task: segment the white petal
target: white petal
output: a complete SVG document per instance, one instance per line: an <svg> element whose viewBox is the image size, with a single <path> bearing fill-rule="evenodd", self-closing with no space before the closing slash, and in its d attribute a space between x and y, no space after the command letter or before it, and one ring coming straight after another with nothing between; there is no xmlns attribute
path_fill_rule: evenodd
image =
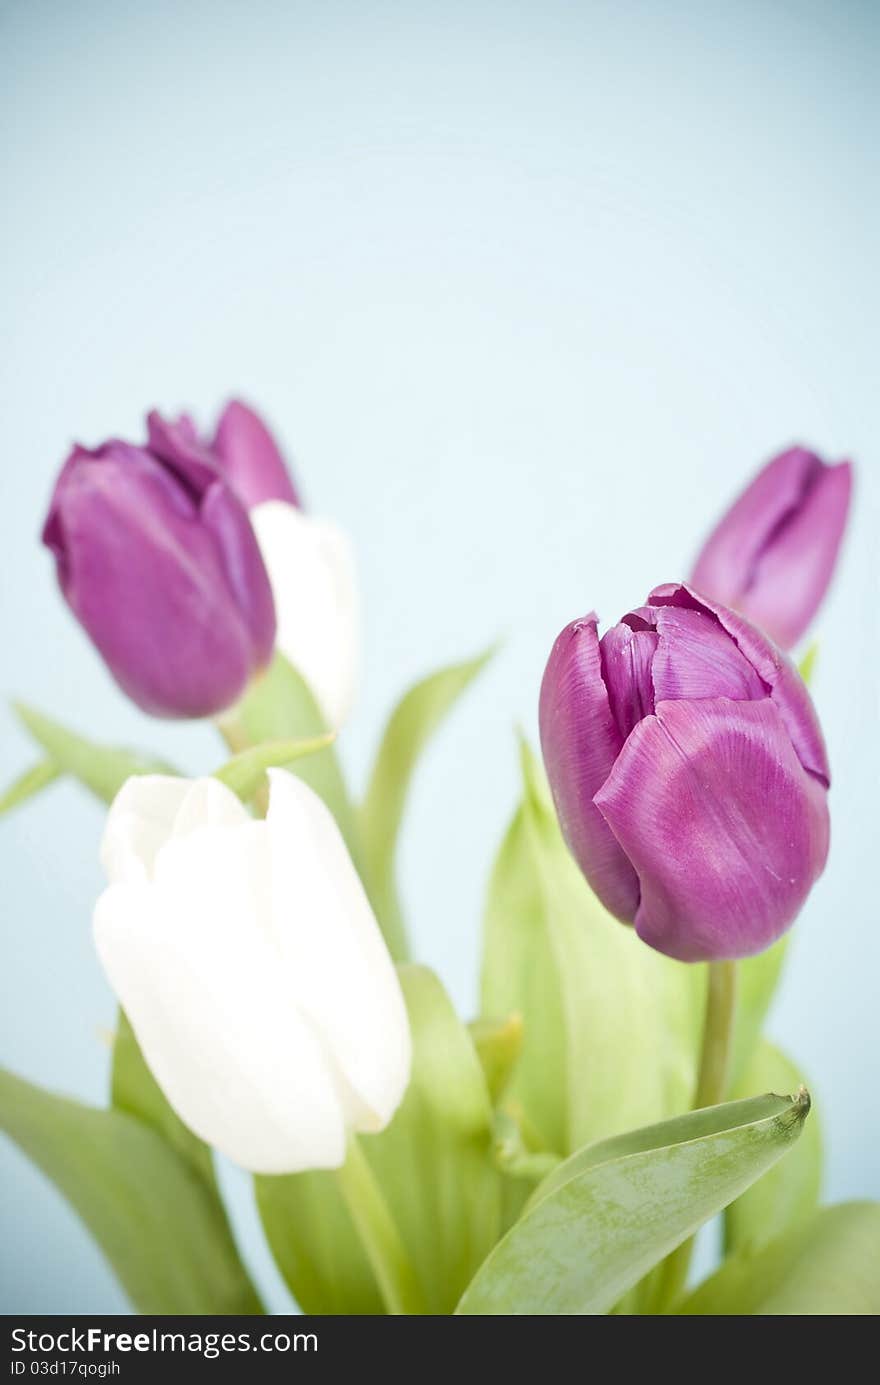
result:
<svg viewBox="0 0 880 1385"><path fill-rule="evenodd" d="M337 1086L312 1027L302 1019L287 986L269 925L268 833L265 824L250 822L241 827L207 827L166 843L157 856L154 883L112 885L99 900L95 914L95 941L108 978L130 1020L149 1067L178 1115L202 1138L244 1167L257 1172L280 1173L340 1165L345 1157L345 1125Z"/></svg>
<svg viewBox="0 0 880 1385"><path fill-rule="evenodd" d="M170 836L176 816L191 787L189 780L171 776L146 775L130 777L118 792L109 810L100 850L101 863L110 882L145 880L151 876L156 855L163 842Z"/></svg>
<svg viewBox="0 0 880 1385"><path fill-rule="evenodd" d="M276 610L278 647L310 685L331 729L337 729L347 720L355 695L359 657L359 604L353 551L347 535L332 523L307 516L294 506L275 499L256 506L249 512L271 582Z"/></svg>
<svg viewBox="0 0 880 1385"><path fill-rule="evenodd" d="M186 782L188 791L182 798L173 823L171 838L180 838L208 826L240 826L251 821L250 815L234 792L219 780L212 777L205 777Z"/></svg>
<svg viewBox="0 0 880 1385"><path fill-rule="evenodd" d="M270 771L270 803L266 822L271 842L273 919L277 943L287 961L298 1004L327 1045L347 1090L348 1123L361 1130L377 1130L386 1126L402 1098L410 1075L411 1039L405 1004L395 969L373 913L335 821L319 797L300 780L282 769Z"/></svg>

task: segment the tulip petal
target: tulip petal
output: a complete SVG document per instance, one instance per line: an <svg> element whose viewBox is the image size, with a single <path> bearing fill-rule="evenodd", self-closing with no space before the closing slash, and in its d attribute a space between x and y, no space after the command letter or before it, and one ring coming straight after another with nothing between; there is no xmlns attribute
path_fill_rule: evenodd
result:
<svg viewBox="0 0 880 1385"><path fill-rule="evenodd" d="M409 1079L412 1043L401 986L371 907L333 817L319 797L303 781L283 770L271 770L267 823L271 847L275 940L289 970L300 1011L309 1018L337 1070L348 1124L357 1129L374 1131L384 1128L398 1106Z"/></svg>
<svg viewBox="0 0 880 1385"><path fill-rule="evenodd" d="M245 505L250 508L269 500L279 500L298 507L300 502L284 460L271 434L257 414L239 401L232 401L226 407L220 417L211 449L224 475Z"/></svg>
<svg viewBox="0 0 880 1385"><path fill-rule="evenodd" d="M197 501L217 479L218 470L208 451L201 445L191 419L186 414L175 420L166 419L156 409L147 415L148 445L149 451L171 469L179 481L188 486Z"/></svg>
<svg viewBox="0 0 880 1385"><path fill-rule="evenodd" d="M539 714L542 751L563 835L578 864L609 911L624 921L633 921L639 903L638 880L630 862L592 800L610 774L623 742L614 718L603 679L596 616L592 614L567 626L555 641L542 682Z"/></svg>
<svg viewBox="0 0 880 1385"><path fill-rule="evenodd" d="M100 849L100 860L110 883L147 881L152 875L156 857L160 848L171 835L178 812L192 789L190 781L176 776L145 775L130 777L116 795L108 813Z"/></svg>
<svg viewBox="0 0 880 1385"><path fill-rule="evenodd" d="M708 698L726 697L736 700L758 700L766 696L766 687L753 667L714 616L708 612L663 606L655 612L658 640L657 652L653 662L653 681L656 700L698 700Z"/></svg>
<svg viewBox="0 0 880 1385"><path fill-rule="evenodd" d="M144 1057L175 1111L194 1132L244 1168L263 1173L289 1173L309 1168L338 1167L345 1158L345 1132L342 1099L319 1037L297 1007L274 940L269 891L269 839L264 823L252 822L242 827L208 827L167 843L158 853L154 884L111 886L99 899L95 914L95 940L104 969L131 1023Z"/></svg>
<svg viewBox="0 0 880 1385"><path fill-rule="evenodd" d="M277 620L277 645L307 682L319 702L330 730L337 730L346 721L354 699L359 651L359 605L353 552L347 536L332 523L308 517L292 505L274 499L255 506L250 515L271 583Z"/></svg>
<svg viewBox="0 0 880 1385"><path fill-rule="evenodd" d="M751 621L767 631L784 650L793 647L805 632L820 604L831 580L847 521L852 483L850 463L842 463L836 466L823 468L800 506L758 559L752 583L739 605Z"/></svg>
<svg viewBox="0 0 880 1385"><path fill-rule="evenodd" d="M816 779L805 772L792 747L780 710L770 700L741 702L720 700L658 702L655 715L640 722L629 738L595 802L637 870L642 894L635 927L642 939L660 951L684 961L747 956L769 946L793 920L827 857L829 826L825 791Z"/></svg>
<svg viewBox="0 0 880 1385"><path fill-rule="evenodd" d="M830 783L830 771L821 728L808 691L793 664L765 635L742 616L684 584L672 583L657 587L648 597L651 604L658 607L669 606L711 613L736 644L767 688L772 701L779 711L801 764L827 788Z"/></svg>
<svg viewBox="0 0 880 1385"><path fill-rule="evenodd" d="M602 674L610 705L622 742L639 720L653 712L655 695L652 666L658 643L658 636L654 630L634 629L625 623L619 623L608 630L599 642Z"/></svg>
<svg viewBox="0 0 880 1385"><path fill-rule="evenodd" d="M214 535L222 555L222 570L250 637L254 667L258 671L270 662L276 638L276 615L270 582L257 537L242 505L229 487L221 482L215 482L207 491L202 502L201 517L206 528Z"/></svg>

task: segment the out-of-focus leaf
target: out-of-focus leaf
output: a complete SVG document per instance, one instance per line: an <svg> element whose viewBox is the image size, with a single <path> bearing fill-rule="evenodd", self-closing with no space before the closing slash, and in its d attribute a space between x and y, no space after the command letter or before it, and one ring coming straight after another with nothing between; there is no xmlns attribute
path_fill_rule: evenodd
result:
<svg viewBox="0 0 880 1385"><path fill-rule="evenodd" d="M684 1302L679 1311L685 1315L847 1316L880 1314L880 1203L854 1202L821 1209L753 1254L743 1250L730 1258Z"/></svg>
<svg viewBox="0 0 880 1385"><path fill-rule="evenodd" d="M818 641L813 641L807 649L800 661L798 666L801 677L805 684L810 685L815 668L819 651L819 645Z"/></svg>
<svg viewBox="0 0 880 1385"><path fill-rule="evenodd" d="M131 750L107 747L80 736L26 704L19 702L14 705L17 715L34 740L41 746L58 771L73 776L105 803L111 802L127 779L133 775L156 774L173 774L177 772L166 763Z"/></svg>
<svg viewBox="0 0 880 1385"><path fill-rule="evenodd" d="M791 934L786 934L767 950L740 962L737 967L737 996L731 1059L731 1087L738 1085L755 1051L764 1023L781 976L790 942Z"/></svg>
<svg viewBox="0 0 880 1385"><path fill-rule="evenodd" d="M486 913L481 1008L486 1017L516 1011L524 1017L523 1051L512 1076L508 1096L519 1101L548 1148L563 1155L585 1143L668 1116L690 1106L696 1078L696 1058L705 999L705 969L685 966L652 950L604 910L580 874L565 845L540 770L527 747L522 746L525 794L500 851L492 876Z"/></svg>
<svg viewBox="0 0 880 1385"><path fill-rule="evenodd" d="M322 735L298 740L292 739L265 742L236 754L214 773L214 777L220 780L245 802L253 798L263 783L267 769L279 767L288 767L296 760L323 750L333 743L335 735L330 732Z"/></svg>
<svg viewBox="0 0 880 1385"><path fill-rule="evenodd" d="M498 1237L500 1222L500 1178L492 1159L492 1108L483 1074L467 1030L458 1019L439 981L425 968L405 964L400 970L414 1041L412 1078L404 1100L387 1131L360 1138L360 1147L369 1162L417 1276L428 1313L450 1313L467 1283ZM256 1179L259 1208L273 1254L304 1312L362 1314L383 1312L375 1281L343 1201L333 1172Z"/></svg>
<svg viewBox="0 0 880 1385"><path fill-rule="evenodd" d="M191 1168L153 1130L119 1111L94 1109L47 1092L4 1071L0 1075L0 1126L62 1192L94 1236L136 1309L143 1314L257 1314L263 1311L239 1258L222 1207ZM51 1259L51 1247L45 1247L46 1258Z"/></svg>
<svg viewBox="0 0 880 1385"><path fill-rule="evenodd" d="M524 1213L483 1264L459 1303L458 1313L500 1315L604 1314L654 1265L753 1182L782 1155L799 1134L810 1103L805 1094L792 1098L769 1096L707 1109L587 1147L556 1168L536 1191Z"/></svg>
<svg viewBox="0 0 880 1385"><path fill-rule="evenodd" d="M406 933L396 888L395 871L396 844L412 776L424 747L462 693L485 666L494 651L489 650L476 658L438 671L418 683L405 694L392 713L385 730L359 815L364 867L368 890L391 952L399 961L406 958Z"/></svg>
<svg viewBox="0 0 880 1385"><path fill-rule="evenodd" d="M754 1251L792 1226L804 1223L817 1208L821 1188L822 1154L821 1124L814 1113L806 1124L802 1137L785 1161L776 1165L759 1179L739 1198L729 1206L725 1214L725 1243L728 1254L743 1250ZM762 1040L732 1096L742 1098L767 1090L794 1090L806 1080L804 1072L768 1041Z"/></svg>
<svg viewBox="0 0 880 1385"><path fill-rule="evenodd" d="M276 653L270 668L253 682L248 692L229 717L222 719L221 728L232 750L241 753L265 742L309 739L326 735L328 728L313 694L304 679L280 653ZM334 745L329 743L325 749L292 761L286 766L318 793L333 814L356 864L360 866L360 850L356 832L353 812Z"/></svg>
<svg viewBox="0 0 880 1385"><path fill-rule="evenodd" d="M514 1013L501 1020L481 1019L471 1022L468 1028L483 1069L492 1102L497 1103L505 1091L520 1054L523 1042L523 1023L521 1014Z"/></svg>
<svg viewBox="0 0 880 1385"><path fill-rule="evenodd" d="M47 758L38 762L22 773L0 796L0 816L19 806L48 787L60 777L61 772L53 760Z"/></svg>

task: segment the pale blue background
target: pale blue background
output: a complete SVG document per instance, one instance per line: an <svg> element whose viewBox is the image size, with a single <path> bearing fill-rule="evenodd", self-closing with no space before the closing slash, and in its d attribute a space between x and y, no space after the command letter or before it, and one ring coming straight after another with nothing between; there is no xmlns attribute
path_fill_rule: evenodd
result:
<svg viewBox="0 0 880 1385"><path fill-rule="evenodd" d="M339 517L356 535L369 622L364 693L343 752L359 784L390 701L416 675L506 635L504 652L425 759L403 841L402 877L421 955L439 969L464 1012L473 1005L480 914L490 862L515 796L514 723L533 729L539 674L556 629L592 605L611 620L659 581L681 576L706 525L763 456L796 438L859 461L859 491L849 547L819 627L823 648L815 687L835 770L832 860L805 913L772 1028L811 1074L831 1141L827 1190L833 1198L879 1193L876 1058L880 953L876 906L877 483L878 9L869 3L437 3L21 3L0 6L4 120L2 687L105 737L154 746L193 768L211 768L219 752L209 729L151 723L123 700L61 602L37 535L53 475L71 439L138 434L144 407L191 405L206 422L228 390L241 390L266 409L292 452L311 507ZM91 1099L103 1098L113 1008L89 943L101 812L81 791L63 785L0 826L5 924L3 1059L29 1077ZM124 1311L124 1299L74 1216L20 1156L3 1150L5 1310ZM244 1180L229 1174L246 1248L277 1308L287 1304L254 1228ZM32 752L9 713L2 711L2 779L25 767Z"/></svg>

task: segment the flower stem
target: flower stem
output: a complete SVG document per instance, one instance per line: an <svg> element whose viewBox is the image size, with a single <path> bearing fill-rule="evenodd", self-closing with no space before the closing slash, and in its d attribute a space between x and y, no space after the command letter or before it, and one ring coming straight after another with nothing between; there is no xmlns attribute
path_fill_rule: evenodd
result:
<svg viewBox="0 0 880 1385"><path fill-rule="evenodd" d="M698 1109L719 1104L725 1099L729 1077L736 1005L737 971L735 961L715 961L708 964L708 988L700 1060L693 1109ZM679 1297L686 1284L694 1242L692 1237L673 1250L658 1269L654 1301L658 1312L666 1312Z"/></svg>
<svg viewBox="0 0 880 1385"><path fill-rule="evenodd" d="M380 1187L357 1139L353 1137L350 1141L345 1164L336 1171L337 1183L374 1274L388 1313L392 1315L418 1315L426 1312L412 1263L403 1245L397 1228Z"/></svg>

